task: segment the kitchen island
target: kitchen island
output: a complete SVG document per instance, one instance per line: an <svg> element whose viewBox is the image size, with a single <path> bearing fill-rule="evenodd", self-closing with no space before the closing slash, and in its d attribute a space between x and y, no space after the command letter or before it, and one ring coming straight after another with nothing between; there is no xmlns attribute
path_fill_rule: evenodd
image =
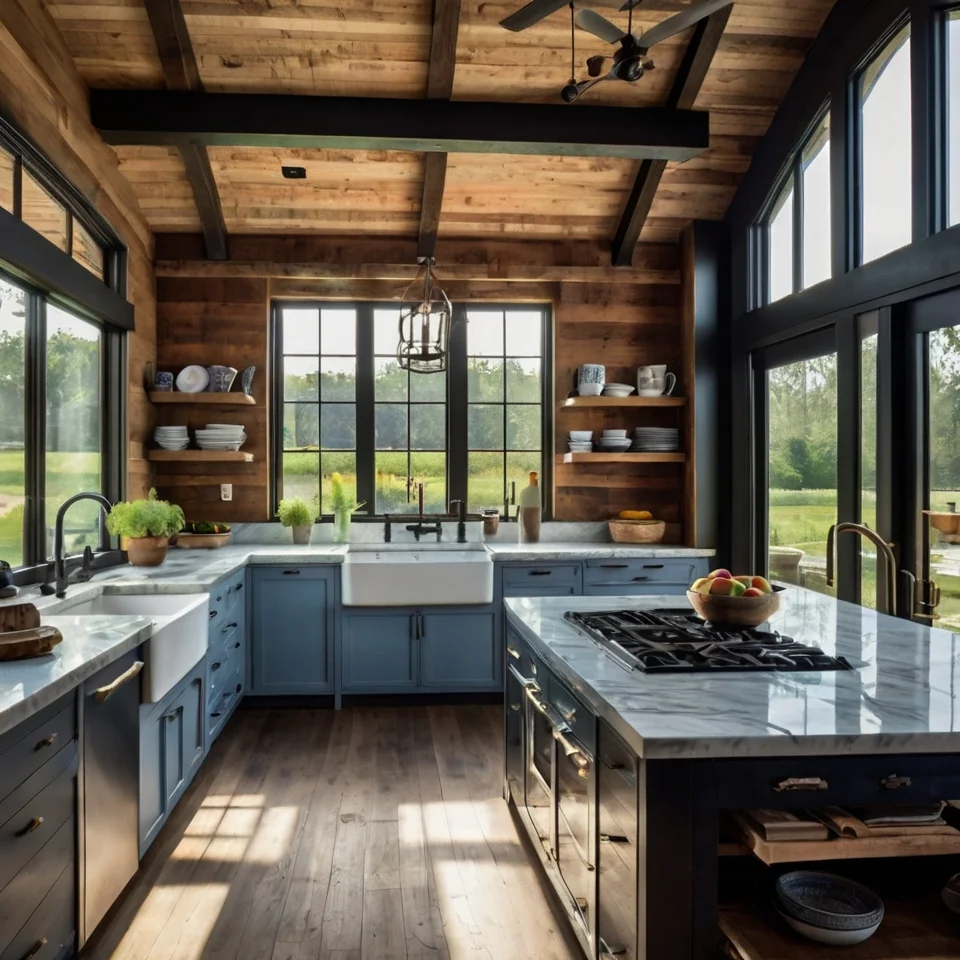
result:
<svg viewBox="0 0 960 960"><path fill-rule="evenodd" d="M845 661L849 668L822 672L646 672L630 668L563 617L568 612L686 609L686 597L507 599L505 796L514 804L567 911L586 955L705 960L718 956L719 838L723 811L754 808L797 809L851 804L928 802L960 796L960 721L955 700L960 638L799 589L787 589L769 628ZM948 844L939 852L960 852Z"/></svg>

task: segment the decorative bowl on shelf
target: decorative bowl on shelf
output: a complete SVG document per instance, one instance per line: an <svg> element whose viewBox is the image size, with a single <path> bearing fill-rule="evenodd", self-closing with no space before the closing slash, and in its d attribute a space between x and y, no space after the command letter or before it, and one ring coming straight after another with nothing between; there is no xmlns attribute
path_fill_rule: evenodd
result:
<svg viewBox="0 0 960 960"><path fill-rule="evenodd" d="M191 365L184 368L176 378L176 386L179 391L187 393L198 393L206 390L210 380L210 375L205 367L198 365Z"/></svg>
<svg viewBox="0 0 960 960"><path fill-rule="evenodd" d="M223 365L212 365L206 368L209 375L208 391L212 392L223 393L229 392L238 374L237 369Z"/></svg>
<svg viewBox="0 0 960 960"><path fill-rule="evenodd" d="M841 876L817 871L797 870L782 875L776 882L774 889L774 905L784 920L797 932L818 942L835 945L848 945L863 942L875 933L884 916L884 902L869 888Z"/></svg>
<svg viewBox="0 0 960 960"><path fill-rule="evenodd" d="M941 894L941 898L945 906L954 914L960 915L960 873L952 876L946 883L942 889Z"/></svg>
<svg viewBox="0 0 960 960"><path fill-rule="evenodd" d="M580 396L600 396L603 390L603 384L599 383L581 383L578 387L578 392Z"/></svg>
<svg viewBox="0 0 960 960"><path fill-rule="evenodd" d="M779 593L783 589L774 587L773 593L759 597L704 596L696 591L688 590L687 595L692 607L703 620L718 624L732 625L748 627L757 627L778 612L780 605Z"/></svg>
<svg viewBox="0 0 960 960"><path fill-rule="evenodd" d="M630 520L617 519L608 521L608 529L613 542L622 543L660 543L664 535L666 525L664 521L648 520Z"/></svg>

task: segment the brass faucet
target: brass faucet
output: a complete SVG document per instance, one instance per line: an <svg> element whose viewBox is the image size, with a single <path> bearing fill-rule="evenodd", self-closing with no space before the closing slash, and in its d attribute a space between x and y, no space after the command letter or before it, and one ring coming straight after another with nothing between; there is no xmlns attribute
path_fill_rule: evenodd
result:
<svg viewBox="0 0 960 960"><path fill-rule="evenodd" d="M835 534L846 532L856 533L873 543L878 549L878 557L883 556L885 562L886 578L886 609L881 612L896 616L897 607L896 596L897 564L892 548L878 533L865 525L849 522L833 524L828 531L826 553L826 582L828 586L834 586L835 544Z"/></svg>

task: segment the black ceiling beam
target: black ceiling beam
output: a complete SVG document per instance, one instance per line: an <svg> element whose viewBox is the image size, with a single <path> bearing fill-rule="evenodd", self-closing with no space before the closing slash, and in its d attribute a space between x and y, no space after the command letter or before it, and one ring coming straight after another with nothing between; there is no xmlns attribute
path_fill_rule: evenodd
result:
<svg viewBox="0 0 960 960"><path fill-rule="evenodd" d="M199 93L204 90L198 66L179 0L144 0L167 86L172 91ZM206 148L201 145L185 143L177 145L194 197L205 241L207 259L222 260L227 259L227 235L218 191Z"/></svg>
<svg viewBox="0 0 960 960"><path fill-rule="evenodd" d="M427 98L449 100L452 96L456 59L456 53L460 14L462 4L461 0L434 0L433 25L427 87ZM434 257L444 192L447 164L447 152L425 154L424 175L417 252L419 257Z"/></svg>
<svg viewBox="0 0 960 960"><path fill-rule="evenodd" d="M699 22L695 27L666 104L668 108L679 110L692 109L714 57L733 8L728 7ZM650 158L643 161L627 200L612 243L612 258L615 266L630 266L635 249L666 168L666 160L662 158Z"/></svg>
<svg viewBox="0 0 960 960"><path fill-rule="evenodd" d="M625 107L342 97L314 97L282 94L192 93L156 90L91 90L91 120L109 144L178 146L189 143L211 146L393 150L425 152L598 156L685 160L702 153L709 145L709 113L657 107Z"/></svg>

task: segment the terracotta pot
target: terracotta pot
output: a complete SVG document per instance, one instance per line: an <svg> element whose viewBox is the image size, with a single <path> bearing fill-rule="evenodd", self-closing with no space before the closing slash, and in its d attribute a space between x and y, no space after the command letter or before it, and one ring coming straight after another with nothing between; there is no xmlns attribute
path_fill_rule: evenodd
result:
<svg viewBox="0 0 960 960"><path fill-rule="evenodd" d="M121 549L125 551L131 564L137 566L153 567L161 565L166 557L169 543L169 537L146 537L142 538L121 538Z"/></svg>
<svg viewBox="0 0 960 960"><path fill-rule="evenodd" d="M293 543L296 545L309 545L312 533L312 524L306 525L296 525L292 527L293 535Z"/></svg>

